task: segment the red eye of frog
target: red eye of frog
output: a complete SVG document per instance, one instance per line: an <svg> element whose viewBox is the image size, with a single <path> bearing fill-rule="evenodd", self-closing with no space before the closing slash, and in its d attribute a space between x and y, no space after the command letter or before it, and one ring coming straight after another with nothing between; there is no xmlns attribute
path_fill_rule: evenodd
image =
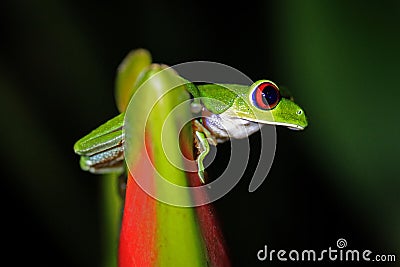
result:
<svg viewBox="0 0 400 267"><path fill-rule="evenodd" d="M276 107L280 101L281 100L281 96L279 90L276 85L270 82L263 82L256 87L253 93L253 104L257 107L263 110L270 110Z"/></svg>

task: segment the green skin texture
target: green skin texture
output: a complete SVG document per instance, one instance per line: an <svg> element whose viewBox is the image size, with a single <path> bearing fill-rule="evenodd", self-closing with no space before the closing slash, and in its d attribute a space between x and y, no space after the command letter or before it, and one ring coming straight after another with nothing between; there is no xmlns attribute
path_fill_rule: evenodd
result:
<svg viewBox="0 0 400 267"><path fill-rule="evenodd" d="M253 104L252 96L258 85L264 82L273 83L267 80L261 80L254 83L250 86L231 84L208 84L196 86L189 82L186 85L187 91L194 97L194 103L200 104L209 111L214 114L222 115L229 114L228 119L235 124L235 119L240 119L261 124L278 125L285 126L294 130L303 130L308 124L304 111L291 99L282 97L278 104L273 109L267 110L262 110ZM116 165L108 165L103 163L109 161L115 163L115 159L110 151L121 145L123 140L122 131L124 113L121 114L110 120L93 131L78 141L74 146L74 151L81 156L81 168L95 173L100 173L121 172L123 168L120 163ZM207 138L213 137L213 133L205 130L201 133L196 132L196 137L205 149L201 151L198 157L199 178L204 182L203 177L204 168L202 162L209 151ZM101 167L97 168L93 166L97 161L101 162ZM280 95L285 95L283 91Z"/></svg>

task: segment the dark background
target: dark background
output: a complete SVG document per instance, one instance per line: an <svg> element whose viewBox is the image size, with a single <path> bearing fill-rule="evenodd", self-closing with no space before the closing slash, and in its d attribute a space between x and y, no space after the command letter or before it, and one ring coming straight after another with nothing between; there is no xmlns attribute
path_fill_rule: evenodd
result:
<svg viewBox="0 0 400 267"><path fill-rule="evenodd" d="M3 1L0 5L0 111L1 116L0 153L1 160L2 242L7 248L2 252L17 264L38 264L42 266L99 266L101 241L101 177L82 172L72 148L75 141L95 127L117 114L113 92L116 67L131 49L142 47L151 51L154 61L171 65L194 60L206 60L224 63L240 70L255 80L265 78L288 87L309 117L309 126L303 133L277 128L278 140L275 160L266 182L254 193L248 193L247 189L257 160L259 135L251 136L252 156L248 170L238 186L225 197L215 203L235 266L283 266L276 262L258 262L255 253L265 245L272 249L320 249L335 248L337 239L346 238L349 249L367 249L380 254L396 254L398 264L400 255L400 224L399 117L400 5L398 1L295 1L218 3L212 1L190 2L113 1ZM210 176L217 175L225 162L224 150L228 150L230 144L224 144L209 171Z"/></svg>

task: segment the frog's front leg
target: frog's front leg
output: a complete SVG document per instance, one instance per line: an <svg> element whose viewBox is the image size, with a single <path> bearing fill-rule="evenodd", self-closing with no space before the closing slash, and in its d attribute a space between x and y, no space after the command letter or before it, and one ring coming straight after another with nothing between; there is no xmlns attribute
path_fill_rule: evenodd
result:
<svg viewBox="0 0 400 267"><path fill-rule="evenodd" d="M74 152L81 156L80 163L82 169L94 173L99 174L121 172L124 170L124 156L123 152L124 148L123 146L124 140L123 127L124 113L122 113L97 128L90 133L79 140L74 144Z"/></svg>
<svg viewBox="0 0 400 267"><path fill-rule="evenodd" d="M216 146L217 145L217 141L215 137L197 120L193 120L192 122L195 140L195 145L199 153L196 160L198 169L198 176L199 176L202 183L205 183L204 172L205 170L203 162L210 150L210 148L209 144Z"/></svg>

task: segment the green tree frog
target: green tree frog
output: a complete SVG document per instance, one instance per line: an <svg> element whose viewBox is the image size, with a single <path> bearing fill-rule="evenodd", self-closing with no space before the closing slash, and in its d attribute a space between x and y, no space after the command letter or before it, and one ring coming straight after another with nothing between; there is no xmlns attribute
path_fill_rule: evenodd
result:
<svg viewBox="0 0 400 267"><path fill-rule="evenodd" d="M294 130L303 130L308 124L304 111L289 97L282 93L276 84L268 80L259 80L250 86L231 84L196 84L188 82L186 86L187 90L193 97L192 112L201 114L201 119L196 119L192 122L196 146L198 150L197 162L199 178L204 182L204 170L203 161L210 149L209 145L216 145L231 138L242 139L259 130L260 125L264 124L285 126ZM124 143L123 129L124 113L123 113L110 120L76 142L74 146L75 153L81 156L80 164L82 169L95 173L121 172L124 168L123 141Z"/></svg>

